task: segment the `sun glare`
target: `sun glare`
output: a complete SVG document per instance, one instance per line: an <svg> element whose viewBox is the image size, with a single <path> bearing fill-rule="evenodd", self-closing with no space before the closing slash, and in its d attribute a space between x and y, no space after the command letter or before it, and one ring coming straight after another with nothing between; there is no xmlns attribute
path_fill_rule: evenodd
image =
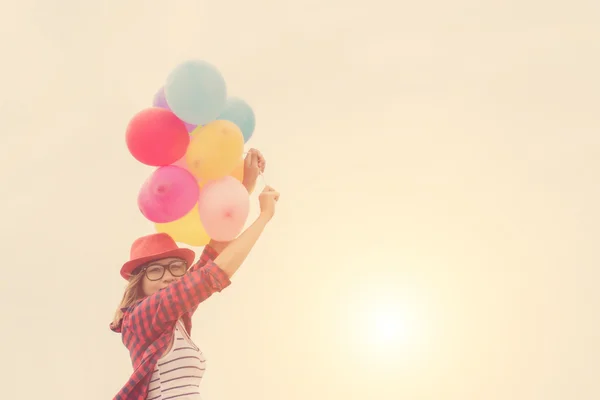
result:
<svg viewBox="0 0 600 400"><path fill-rule="evenodd" d="M428 359L432 342L432 326L427 299L422 296L418 286L406 284L402 287L394 279L384 280L372 278L375 282L365 279L354 286L349 286L347 294L337 297L341 317L337 342L343 344L345 351L356 356L356 360L367 364L373 373L385 372L390 368L416 368Z"/></svg>
<svg viewBox="0 0 600 400"><path fill-rule="evenodd" d="M404 358L411 353L415 352L423 345L422 340L423 333L421 328L420 320L423 316L418 315L418 308L407 299L391 298L384 298L373 296L368 301L353 309L350 315L352 319L354 342L360 352L381 361L398 357Z"/></svg>
<svg viewBox="0 0 600 400"><path fill-rule="evenodd" d="M398 340L398 341L403 340L403 336L407 328L400 314L392 312L394 311L379 309L381 310L374 310L373 320L371 325L372 331L370 334L375 342L387 343L388 342Z"/></svg>
<svg viewBox="0 0 600 400"><path fill-rule="evenodd" d="M365 314L363 321L359 322L363 325L363 341L372 351L380 349L388 352L392 350L396 350L411 345L410 340L411 329L416 328L407 320L407 316L397 307L392 304L373 304L372 309Z"/></svg>

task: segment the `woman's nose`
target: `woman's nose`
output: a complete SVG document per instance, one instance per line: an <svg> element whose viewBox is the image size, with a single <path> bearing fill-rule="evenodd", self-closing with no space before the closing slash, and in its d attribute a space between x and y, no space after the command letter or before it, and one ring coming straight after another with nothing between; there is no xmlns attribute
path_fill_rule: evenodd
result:
<svg viewBox="0 0 600 400"><path fill-rule="evenodd" d="M171 281L175 279L170 272L171 271L166 270L164 275L163 277L163 281Z"/></svg>

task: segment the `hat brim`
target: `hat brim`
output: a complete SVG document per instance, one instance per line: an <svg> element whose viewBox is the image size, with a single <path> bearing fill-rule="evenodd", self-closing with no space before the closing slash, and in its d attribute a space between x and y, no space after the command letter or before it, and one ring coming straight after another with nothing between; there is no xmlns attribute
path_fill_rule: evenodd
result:
<svg viewBox="0 0 600 400"><path fill-rule="evenodd" d="M148 262L159 259L164 258L175 257L179 258L184 259L189 267L192 265L195 259L195 252L189 249L183 248L177 248L169 251L148 256L128 261L122 267L120 273L124 279L129 280L133 271L138 267Z"/></svg>

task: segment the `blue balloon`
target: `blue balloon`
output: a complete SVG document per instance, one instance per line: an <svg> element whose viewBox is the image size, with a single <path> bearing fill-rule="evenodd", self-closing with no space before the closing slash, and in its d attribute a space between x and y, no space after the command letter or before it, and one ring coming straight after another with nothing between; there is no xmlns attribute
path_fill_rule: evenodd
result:
<svg viewBox="0 0 600 400"><path fill-rule="evenodd" d="M244 138L244 142L247 142L253 134L255 127L255 115L251 107L243 100L239 98L232 97L227 99L223 112L216 118L219 120L227 120L236 124L242 132Z"/></svg>
<svg viewBox="0 0 600 400"><path fill-rule="evenodd" d="M190 60L179 65L169 74L165 86L165 98L170 109L180 119L190 124L205 124L213 120L223 111L227 98L227 92L225 80L216 67L204 61Z"/></svg>

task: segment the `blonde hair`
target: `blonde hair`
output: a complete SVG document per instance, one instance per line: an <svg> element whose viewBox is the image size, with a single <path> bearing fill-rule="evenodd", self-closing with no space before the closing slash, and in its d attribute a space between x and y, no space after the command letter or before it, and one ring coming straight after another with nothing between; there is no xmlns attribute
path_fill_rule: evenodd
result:
<svg viewBox="0 0 600 400"><path fill-rule="evenodd" d="M123 317L123 313L122 309L130 306L136 302L136 301L145 297L141 283L144 276L143 272L138 274L132 275L129 280L124 292L123 297L115 313L112 324L113 326L117 326L120 322Z"/></svg>

